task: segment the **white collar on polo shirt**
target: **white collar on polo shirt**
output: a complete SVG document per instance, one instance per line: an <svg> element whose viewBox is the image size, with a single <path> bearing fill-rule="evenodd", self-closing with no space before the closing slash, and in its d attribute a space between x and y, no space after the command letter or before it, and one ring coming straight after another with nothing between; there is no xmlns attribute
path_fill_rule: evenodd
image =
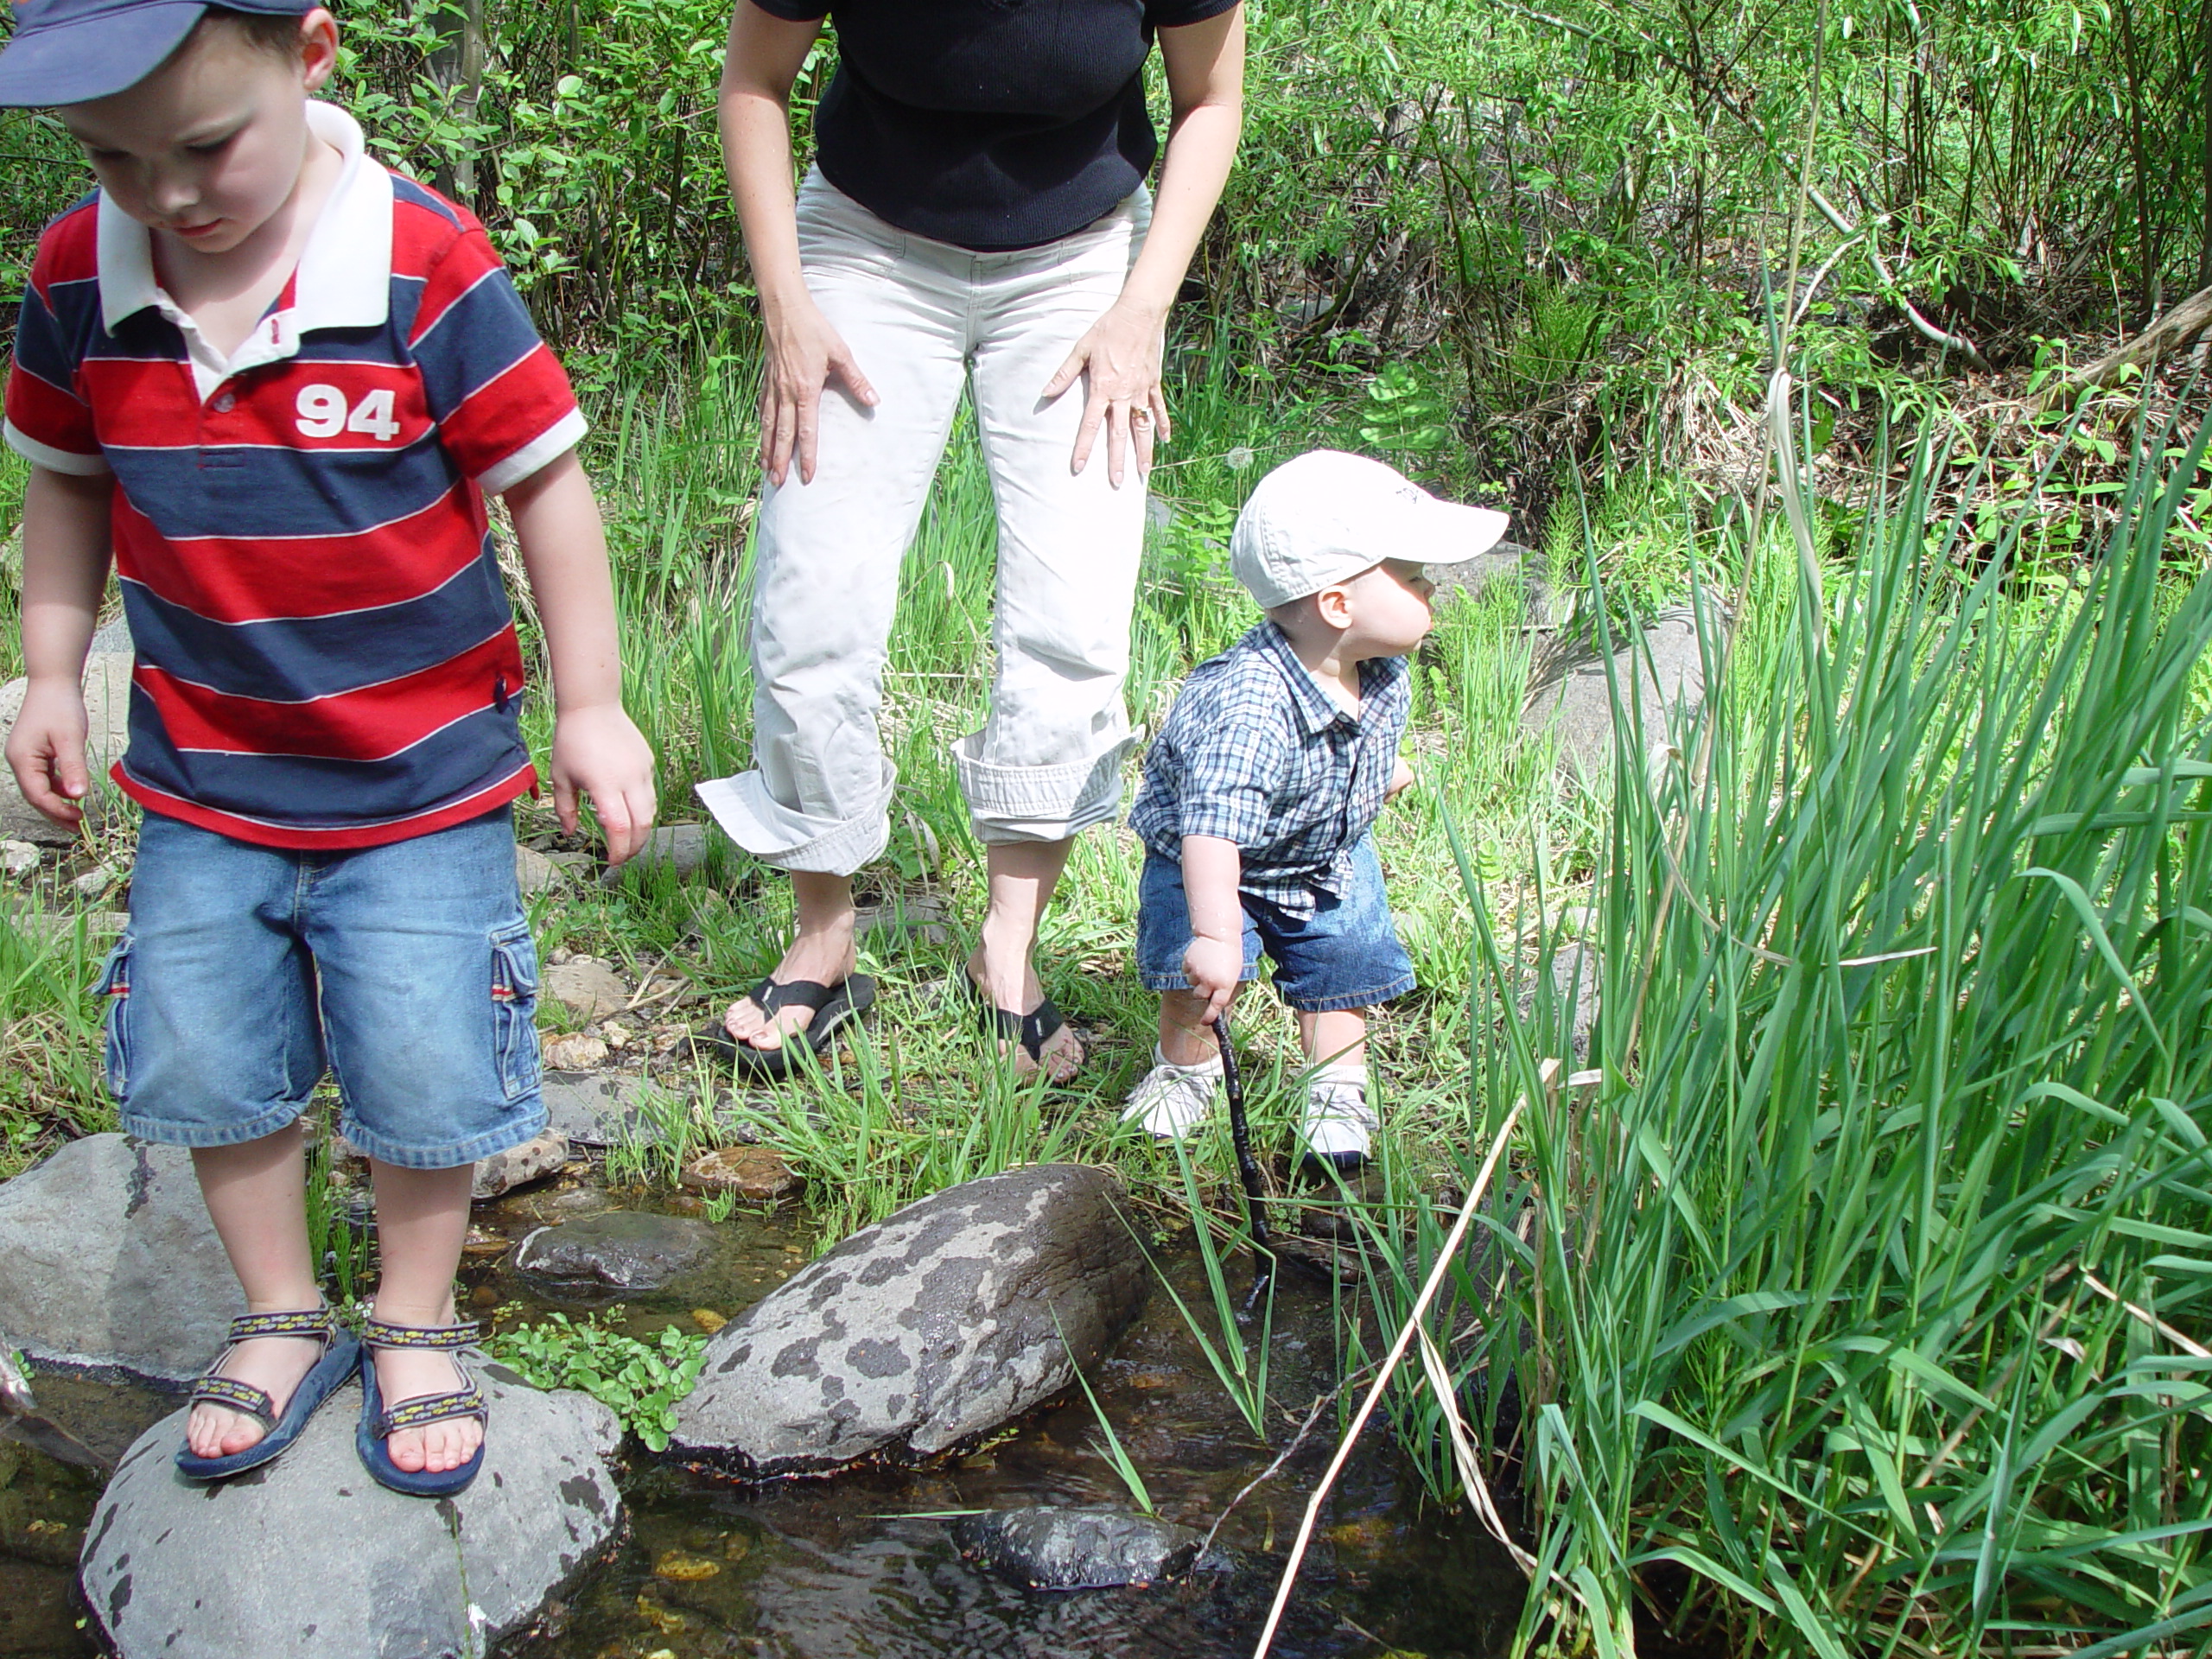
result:
<svg viewBox="0 0 2212 1659"><path fill-rule="evenodd" d="M97 257L104 325L111 332L125 319L151 305L183 332L201 398L232 373L296 354L301 333L319 327L377 327L387 319L392 243L392 188L390 173L365 154L362 130L346 112L328 103L310 99L305 111L308 130L340 151L342 170L308 237L296 270L292 306L262 321L226 362L215 357L189 316L160 288L153 266L149 232L102 194L98 207Z"/></svg>

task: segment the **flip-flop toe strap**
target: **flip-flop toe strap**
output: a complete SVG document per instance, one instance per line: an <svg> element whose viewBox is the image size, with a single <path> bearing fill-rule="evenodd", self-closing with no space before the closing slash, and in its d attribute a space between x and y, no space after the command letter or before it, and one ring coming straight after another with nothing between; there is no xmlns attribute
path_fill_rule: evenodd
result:
<svg viewBox="0 0 2212 1659"><path fill-rule="evenodd" d="M212 1375L200 1378L193 1388L190 1397L191 1404L210 1403L247 1414L261 1422L265 1427L273 1427L278 1417L270 1395L252 1385L226 1376Z"/></svg>
<svg viewBox="0 0 2212 1659"><path fill-rule="evenodd" d="M797 1007L817 1014L836 994L840 987L804 980L779 982L765 977L747 995L770 1019L786 1007Z"/></svg>

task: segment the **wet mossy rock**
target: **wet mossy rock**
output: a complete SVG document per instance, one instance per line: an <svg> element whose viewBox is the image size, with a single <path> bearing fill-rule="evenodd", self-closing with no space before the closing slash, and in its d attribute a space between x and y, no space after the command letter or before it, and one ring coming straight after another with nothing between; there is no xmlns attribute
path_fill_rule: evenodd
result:
<svg viewBox="0 0 2212 1659"><path fill-rule="evenodd" d="M88 1605L120 1659L236 1659L282 1653L288 1659L451 1659L481 1654L525 1624L615 1543L621 1522L620 1492L604 1459L619 1440L620 1425L608 1409L581 1394L537 1392L499 1365L474 1367L492 1404L485 1467L459 1497L429 1503L378 1487L359 1464L353 1441L361 1399L357 1383L334 1394L283 1458L228 1482L202 1488L181 1480L171 1463L188 1414L182 1408L147 1430L124 1457L91 1523L79 1570Z"/></svg>
<svg viewBox="0 0 2212 1659"><path fill-rule="evenodd" d="M515 1252L515 1266L527 1276L556 1284L604 1287L620 1293L661 1289L714 1255L719 1235L709 1223L645 1212L615 1210L540 1228L527 1236Z"/></svg>
<svg viewBox="0 0 2212 1659"><path fill-rule="evenodd" d="M1028 1166L944 1189L855 1234L715 1334L697 1388L679 1407L671 1455L752 1477L823 1471L872 1457L904 1460L935 1455L996 1427L1070 1386L1074 1360L1093 1365L1142 1309L1150 1271L1122 1217L1126 1200L1118 1180L1101 1168L1058 1164Z"/></svg>
<svg viewBox="0 0 2212 1659"><path fill-rule="evenodd" d="M0 1187L0 1322L35 1359L118 1369L156 1379L190 1379L220 1350L230 1318L245 1311L241 1293L206 1211L186 1149L134 1142L111 1132L79 1138Z"/></svg>
<svg viewBox="0 0 2212 1659"><path fill-rule="evenodd" d="M1042 1506L962 1517L952 1524L951 1535L962 1554L1020 1586L1049 1590L1093 1589L1150 1584L1181 1576L1198 1564L1203 1535L1189 1528L1123 1511Z"/></svg>

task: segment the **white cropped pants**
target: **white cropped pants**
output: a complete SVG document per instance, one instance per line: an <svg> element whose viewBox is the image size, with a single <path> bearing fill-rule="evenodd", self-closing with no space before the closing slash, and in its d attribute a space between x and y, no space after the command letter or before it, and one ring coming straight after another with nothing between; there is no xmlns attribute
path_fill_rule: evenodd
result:
<svg viewBox="0 0 2212 1659"><path fill-rule="evenodd" d="M878 715L901 563L916 531L964 387L969 385L998 513L995 671L988 721L955 744L954 765L977 837L988 843L1059 840L1116 814L1128 731L1122 696L1143 529L1144 485L1130 466L1118 490L1109 485L1103 433L1082 474L1070 467L1086 391L1082 381L1048 404L1039 394L1078 339L1116 300L1150 221L1150 197L1141 190L1083 231L1033 251L982 254L899 231L810 172L798 194L798 229L807 288L880 395L868 410L835 384L823 393L816 476L765 487L758 520L752 638L755 770L699 785L701 799L737 844L772 866L848 874L884 850L894 772L879 742Z"/></svg>

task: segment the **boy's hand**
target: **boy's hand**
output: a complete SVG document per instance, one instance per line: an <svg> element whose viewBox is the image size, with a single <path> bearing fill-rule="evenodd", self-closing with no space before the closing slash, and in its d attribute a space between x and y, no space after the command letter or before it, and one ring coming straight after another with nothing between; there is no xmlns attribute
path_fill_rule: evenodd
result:
<svg viewBox="0 0 2212 1659"><path fill-rule="evenodd" d="M1207 1000L1204 1017L1209 1022L1226 1012L1235 994L1243 966L1242 943L1196 936L1186 949L1182 968L1193 992Z"/></svg>
<svg viewBox="0 0 2212 1659"><path fill-rule="evenodd" d="M88 721L81 686L76 680L32 679L27 686L21 712L6 742L4 754L28 804L60 826L73 830L83 819L82 800L90 788L86 752Z"/></svg>
<svg viewBox="0 0 2212 1659"><path fill-rule="evenodd" d="M1409 765L1402 756L1395 757L1393 773L1386 790L1385 803L1394 800L1415 782L1415 776Z"/></svg>
<svg viewBox="0 0 2212 1659"><path fill-rule="evenodd" d="M607 703L566 711L556 715L550 766L556 809L563 830L573 834L578 825L578 792L589 795L604 833L608 863L618 866L644 847L657 812L652 753L645 740L620 706Z"/></svg>

